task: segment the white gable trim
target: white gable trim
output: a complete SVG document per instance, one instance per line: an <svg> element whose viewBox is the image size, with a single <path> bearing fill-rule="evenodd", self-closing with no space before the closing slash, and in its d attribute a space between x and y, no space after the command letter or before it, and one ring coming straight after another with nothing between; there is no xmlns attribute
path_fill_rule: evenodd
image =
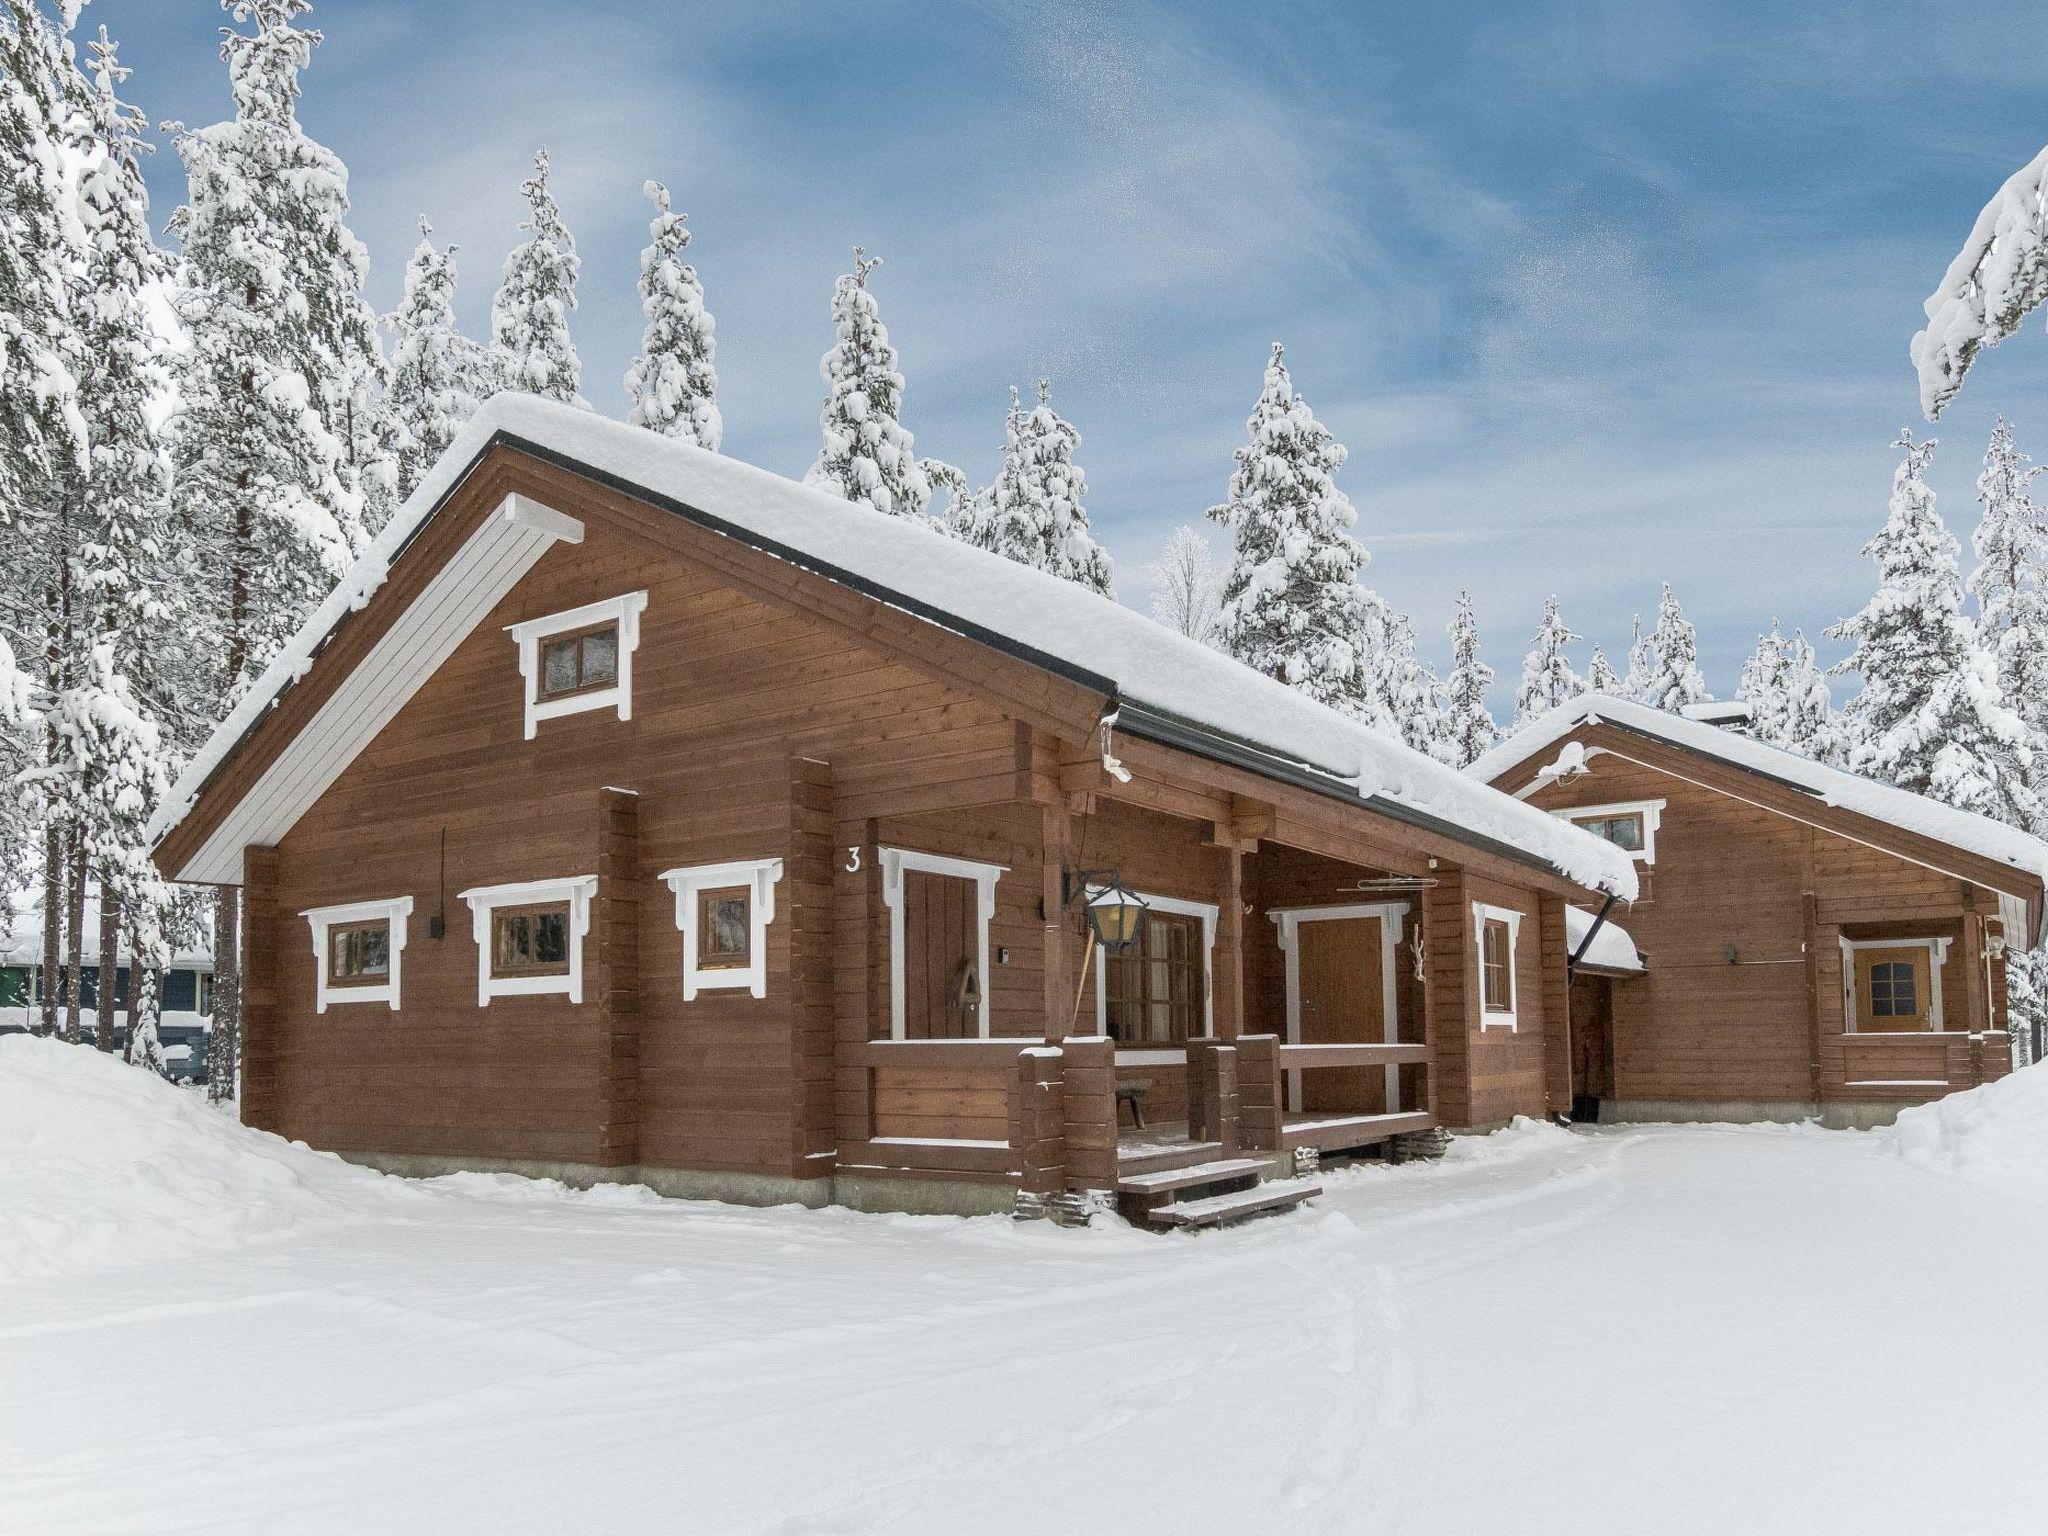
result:
<svg viewBox="0 0 2048 1536"><path fill-rule="evenodd" d="M648 591L642 589L568 610L528 620L506 627L518 648L518 664L524 680L525 698L524 739L534 740L539 721L612 707L621 722L631 719L633 657L639 642L640 617L648 602ZM617 630L616 682L611 686L546 700L540 698L539 642L551 636L611 623Z"/></svg>

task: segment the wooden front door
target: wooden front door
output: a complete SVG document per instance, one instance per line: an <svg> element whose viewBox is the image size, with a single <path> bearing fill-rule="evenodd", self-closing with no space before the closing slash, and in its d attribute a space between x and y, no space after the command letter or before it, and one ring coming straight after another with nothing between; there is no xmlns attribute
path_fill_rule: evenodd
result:
<svg viewBox="0 0 2048 1536"><path fill-rule="evenodd" d="M948 1039L976 1037L981 1033L982 980L978 973L978 887L974 880L907 869L903 876L904 930L904 1020L907 1039Z"/></svg>
<svg viewBox="0 0 2048 1536"><path fill-rule="evenodd" d="M1931 1027L1932 999L1931 949L1925 946L1855 949L1857 1032L1898 1032L1925 1031Z"/></svg>
<svg viewBox="0 0 2048 1536"><path fill-rule="evenodd" d="M1300 1044L1381 1043L1386 1039L1381 919L1374 917L1300 921L1295 934L1298 951ZM1373 1113L1386 1107L1385 1070L1370 1068L1321 1068L1301 1073L1300 1109L1309 1112Z"/></svg>

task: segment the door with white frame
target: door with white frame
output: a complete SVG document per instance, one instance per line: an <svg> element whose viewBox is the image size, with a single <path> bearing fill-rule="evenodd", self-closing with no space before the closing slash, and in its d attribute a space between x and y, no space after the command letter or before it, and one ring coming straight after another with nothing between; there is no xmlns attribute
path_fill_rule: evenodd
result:
<svg viewBox="0 0 2048 1536"><path fill-rule="evenodd" d="M1399 1035L1397 996L1401 938L1408 904L1385 902L1323 907L1279 909L1271 912L1285 960L1287 1041L1291 1044L1319 1045L1398 1043ZM1355 1114L1387 1112L1400 1108L1400 1068L1390 1065L1379 1067L1332 1067L1287 1071L1288 1110L1308 1114Z"/></svg>

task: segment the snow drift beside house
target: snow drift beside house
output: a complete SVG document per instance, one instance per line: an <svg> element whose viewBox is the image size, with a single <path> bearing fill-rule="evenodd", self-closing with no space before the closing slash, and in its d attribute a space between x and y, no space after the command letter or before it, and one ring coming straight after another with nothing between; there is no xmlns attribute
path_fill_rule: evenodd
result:
<svg viewBox="0 0 2048 1536"><path fill-rule="evenodd" d="M2027 1182L2048 1185L2048 1066L2034 1066L1985 1085L1902 1111L1894 1125L1884 1132L1896 1154L1906 1161L1983 1183Z"/></svg>
<svg viewBox="0 0 2048 1536"><path fill-rule="evenodd" d="M28 1036L0 1037L0 1283L73 1273L229 1246L291 1230L307 1222L345 1219L419 1191L411 1186L226 1120L197 1096L92 1048Z"/></svg>

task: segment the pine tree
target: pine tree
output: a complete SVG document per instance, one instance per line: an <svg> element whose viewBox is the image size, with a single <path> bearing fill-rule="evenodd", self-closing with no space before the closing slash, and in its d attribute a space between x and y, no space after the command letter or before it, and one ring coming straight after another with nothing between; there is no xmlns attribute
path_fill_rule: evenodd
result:
<svg viewBox="0 0 2048 1536"><path fill-rule="evenodd" d="M1347 454L1292 386L1279 342L1274 344L1260 395L1248 421L1248 446L1238 449L1227 501L1207 514L1232 530L1236 549L1225 581L1218 632L1223 648L1242 662L1297 687L1324 703L1353 712L1360 706L1363 687L1359 638L1371 616L1368 598L1358 579L1369 558L1355 537L1356 511L1334 482Z"/></svg>
<svg viewBox="0 0 2048 1536"><path fill-rule="evenodd" d="M1915 443L1906 431L1897 442L1904 456L1895 477L1887 523L1863 550L1879 566L1879 588L1865 608L1829 632L1855 646L1839 669L1858 672L1864 686L1849 707L1849 769L2018 826L2032 826L2040 808L2026 781L2033 763L2025 724L2000 698L1996 666L1963 612L1956 540L1940 519L1924 475L1935 442Z"/></svg>
<svg viewBox="0 0 2048 1536"><path fill-rule="evenodd" d="M993 487L990 534L994 550L1010 559L1076 583L1106 596L1112 593L1109 555L1094 539L1085 507L1085 476L1073 459L1080 435L1050 407L1050 380L1039 380L1039 405L1027 412L1020 411L1013 389L1011 419L1002 465Z"/></svg>
<svg viewBox="0 0 2048 1536"><path fill-rule="evenodd" d="M1581 637L1564 624L1555 595L1547 599L1544 612L1525 659L1517 696L1515 726L1518 730L1543 714L1586 691L1584 683L1572 669L1565 649Z"/></svg>
<svg viewBox="0 0 2048 1536"><path fill-rule="evenodd" d="M1460 768L1469 765L1497 742L1500 733L1485 700L1496 675L1495 670L1481 659L1479 633L1469 592L1460 591L1450 630L1452 664L1447 683L1448 736L1452 746L1452 763Z"/></svg>
<svg viewBox="0 0 2048 1536"><path fill-rule="evenodd" d="M1597 642L1593 648L1585 681L1586 691L1612 697L1623 696L1624 684L1623 679L1617 675L1605 656L1603 648Z"/></svg>
<svg viewBox="0 0 2048 1536"><path fill-rule="evenodd" d="M1981 643L1993 653L2004 699L2028 727L2037 773L2048 770L2048 622L2048 520L2030 494L2031 481L2041 471L2017 450L2010 426L2001 415L1994 425L1976 492L1983 511L1972 541L1977 560L1968 588L1979 604L1978 629ZM2029 779L2038 797L2043 787L2038 779Z"/></svg>
<svg viewBox="0 0 2048 1536"><path fill-rule="evenodd" d="M1750 707L1749 733L1758 739L1780 745L1786 733L1786 719L1789 706L1787 691L1787 643L1775 618L1770 630L1760 636L1756 647L1742 667L1736 696Z"/></svg>
<svg viewBox="0 0 2048 1536"><path fill-rule="evenodd" d="M821 359L820 372L829 390L821 412L822 445L818 459L804 477L804 481L850 501L899 516L922 517L932 491L923 466L914 454L914 438L900 420L904 380L867 280L881 259L866 257L862 247L854 248L854 271L836 280L833 307L836 342Z"/></svg>
<svg viewBox="0 0 2048 1536"><path fill-rule="evenodd" d="M1173 530L1160 556L1151 569L1154 591L1152 615L1164 626L1206 645L1212 641L1216 627L1220 597L1220 581L1208 540L1193 526L1181 525Z"/></svg>
<svg viewBox="0 0 2048 1536"><path fill-rule="evenodd" d="M1840 718L1834 708L1827 679L1802 631L1798 630L1787 644L1781 686L1783 707L1774 744L1827 764L1840 766L1846 747Z"/></svg>
<svg viewBox="0 0 2048 1536"><path fill-rule="evenodd" d="M580 362L569 328L569 316L577 308L576 287L581 265L573 241L550 191L551 158L544 147L536 153L534 175L520 184L530 211L519 227L530 236L508 255L492 308L492 351L499 388L524 392L589 409L580 392Z"/></svg>
<svg viewBox="0 0 2048 1536"><path fill-rule="evenodd" d="M423 215L419 222L422 237L407 263L401 306L385 319L395 336L388 398L397 440L397 495L408 496L478 408L480 388L488 392L488 360L481 347L460 332L454 310L456 246L437 251L431 240L431 226Z"/></svg>
<svg viewBox="0 0 2048 1536"><path fill-rule="evenodd" d="M1694 628L1684 617L1668 583L1663 585L1656 625L1645 643L1645 693L1641 701L1655 708L1677 713L1687 706L1705 701L1709 695L1697 663L1697 646Z"/></svg>
<svg viewBox="0 0 2048 1536"><path fill-rule="evenodd" d="M1380 669L1383 680L1381 688L1386 708L1402 741L1411 747L1446 763L1454 760L1455 751L1444 684L1417 657L1412 621L1405 615L1389 610Z"/></svg>
<svg viewBox="0 0 2048 1536"><path fill-rule="evenodd" d="M652 242L642 253L639 286L646 323L640 351L624 377L630 403L630 422L717 452L722 436L722 422L716 402L715 329L696 270L679 258L692 239L683 215L671 211L669 193L661 183L649 179L642 189L657 207L650 231Z"/></svg>
<svg viewBox="0 0 2048 1536"><path fill-rule="evenodd" d="M1648 639L1644 633L1640 613L1632 615L1632 639L1627 653L1626 672L1621 685L1621 697L1634 702L1647 702L1650 692L1651 663Z"/></svg>

